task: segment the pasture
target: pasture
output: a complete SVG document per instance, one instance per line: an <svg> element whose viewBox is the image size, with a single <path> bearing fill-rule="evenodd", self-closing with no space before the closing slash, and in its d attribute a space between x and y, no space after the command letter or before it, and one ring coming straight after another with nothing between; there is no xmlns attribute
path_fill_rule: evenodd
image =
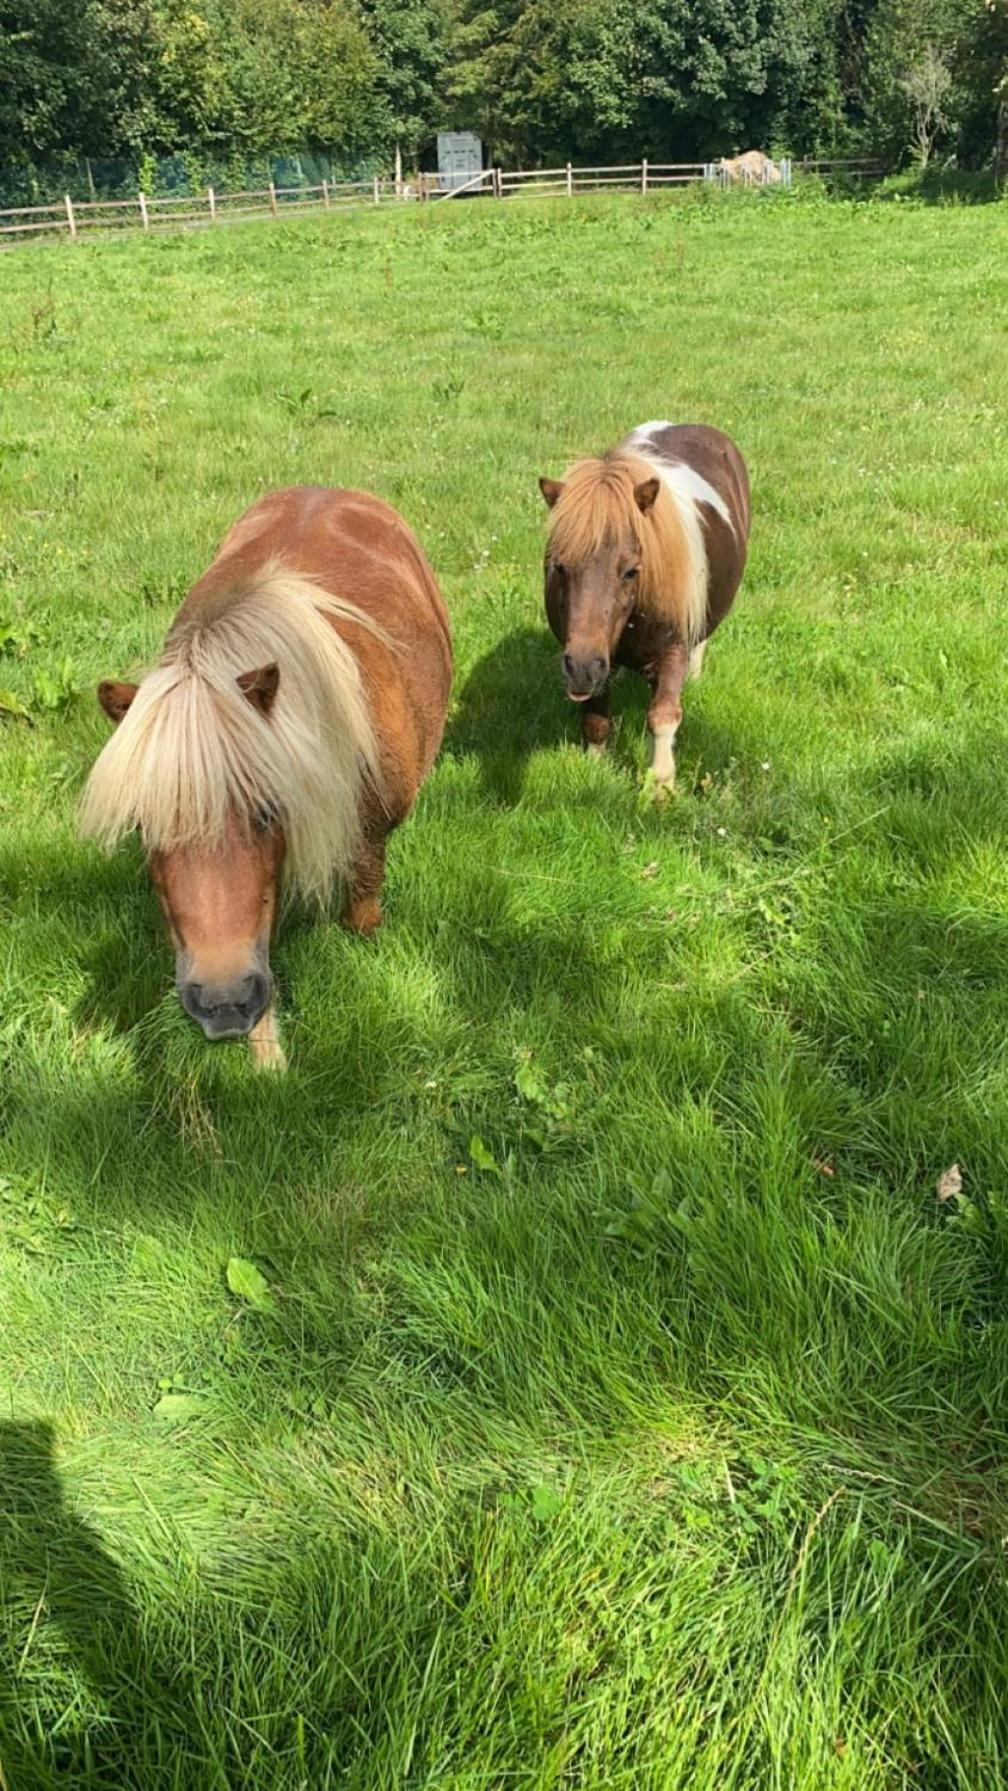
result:
<svg viewBox="0 0 1008 1791"><path fill-rule="evenodd" d="M20 251L0 262L0 909L3 925L0 1103L0 1782L13 1791L419 1790L980 1791L1008 1775L1008 894L1005 696L1008 649L1008 219L1003 208L802 202L798 196L700 194L671 199L469 205ZM295 912L274 947L289 1076L256 1079L243 1047L208 1047L171 994L171 958L136 847L107 860L74 839L73 804L106 731L92 686L145 663L228 524L264 488L301 481L360 484L392 500L425 543L454 619L458 675L446 743L414 817L391 845L384 931L369 943ZM542 473L663 415L717 422L743 446L754 480L752 557L738 601L684 699L677 796L660 810L642 795L644 687L623 679L610 758L586 759L541 613Z"/></svg>

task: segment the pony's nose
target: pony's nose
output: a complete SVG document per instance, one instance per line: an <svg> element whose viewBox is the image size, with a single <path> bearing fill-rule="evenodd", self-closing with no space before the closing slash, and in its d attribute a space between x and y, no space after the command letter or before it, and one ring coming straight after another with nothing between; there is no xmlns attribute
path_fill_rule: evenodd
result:
<svg viewBox="0 0 1008 1791"><path fill-rule="evenodd" d="M216 1040L247 1035L265 1010L271 996L271 980L269 976L257 971L237 978L233 982L209 984L191 980L179 985L179 996L185 1011L199 1023L208 1039Z"/></svg>
<svg viewBox="0 0 1008 1791"><path fill-rule="evenodd" d="M597 652L581 656L566 651L563 656L563 667L569 694L573 697L584 697L592 695L604 681L608 673L609 663L607 657Z"/></svg>

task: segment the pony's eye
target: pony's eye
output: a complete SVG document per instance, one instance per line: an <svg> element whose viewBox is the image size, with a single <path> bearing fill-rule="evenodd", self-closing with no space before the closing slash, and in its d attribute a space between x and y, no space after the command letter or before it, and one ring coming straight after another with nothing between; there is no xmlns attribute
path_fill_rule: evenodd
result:
<svg viewBox="0 0 1008 1791"><path fill-rule="evenodd" d="M564 563L557 561L553 561L553 570L556 575L562 578L562 577L566 576L566 567Z"/></svg>
<svg viewBox="0 0 1008 1791"><path fill-rule="evenodd" d="M639 567L635 565L627 568L623 573L622 576L624 582L631 582L638 577Z"/></svg>
<svg viewBox="0 0 1008 1791"><path fill-rule="evenodd" d="M277 819L276 809L271 804L266 804L256 811L253 818L254 825L257 830L263 832L268 831L275 823Z"/></svg>

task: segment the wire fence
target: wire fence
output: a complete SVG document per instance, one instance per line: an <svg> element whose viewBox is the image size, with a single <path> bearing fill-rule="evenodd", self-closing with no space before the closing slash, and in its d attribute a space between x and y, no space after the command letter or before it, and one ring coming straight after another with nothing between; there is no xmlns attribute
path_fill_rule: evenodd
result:
<svg viewBox="0 0 1008 1791"><path fill-rule="evenodd" d="M41 238L63 237L74 240L97 231L166 231L209 227L257 217L282 217L387 204L444 202L484 196L500 200L522 196L573 196L591 192L619 191L649 194L695 184L791 187L795 170L832 182L856 183L881 177L886 170L875 161L808 160L796 163L785 157L778 163L765 160L758 169L726 162L654 163L644 160L634 164L525 170L486 168L461 185L451 184L448 177L422 173L407 182L376 174L368 179L330 180L284 187L270 181L266 187L231 191L209 187L199 192L148 194L141 190L130 196L81 200L66 192L59 202L0 209L0 239L8 246Z"/></svg>
<svg viewBox="0 0 1008 1791"><path fill-rule="evenodd" d="M0 163L0 209L62 203L65 193L75 202L134 198L140 189L148 196L200 198L211 185L217 192L265 191L271 180L279 190L369 178L385 170L384 156L345 159L331 153L305 152L247 157L239 153L221 157L188 152L137 158L95 158L71 156L43 165Z"/></svg>

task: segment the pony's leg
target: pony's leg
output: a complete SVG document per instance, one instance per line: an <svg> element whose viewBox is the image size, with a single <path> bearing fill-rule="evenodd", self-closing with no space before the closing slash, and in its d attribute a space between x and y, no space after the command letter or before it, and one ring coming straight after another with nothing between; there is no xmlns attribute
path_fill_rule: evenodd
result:
<svg viewBox="0 0 1008 1791"><path fill-rule="evenodd" d="M354 872L343 915L343 923L349 929L364 935L370 934L380 926L382 918L380 896L385 871L386 839L366 835Z"/></svg>
<svg viewBox="0 0 1008 1791"><path fill-rule="evenodd" d="M652 676L652 700L647 713L647 723L652 736L651 774L658 792L674 789L675 779L674 743L682 717L681 690L688 674L689 660L687 650L682 644L676 644L667 650L658 663Z"/></svg>
<svg viewBox="0 0 1008 1791"><path fill-rule="evenodd" d="M701 676L707 642L705 640L696 644L689 652L688 675L689 680L697 679Z"/></svg>
<svg viewBox="0 0 1008 1791"><path fill-rule="evenodd" d="M590 698L581 706L582 739L585 750L595 756L601 756L605 751L611 731L610 708L610 692L608 687Z"/></svg>
<svg viewBox="0 0 1008 1791"><path fill-rule="evenodd" d="M248 1042L254 1066L258 1070L286 1071L287 1060L279 1039L279 1029L274 1005L272 1001L248 1035Z"/></svg>

